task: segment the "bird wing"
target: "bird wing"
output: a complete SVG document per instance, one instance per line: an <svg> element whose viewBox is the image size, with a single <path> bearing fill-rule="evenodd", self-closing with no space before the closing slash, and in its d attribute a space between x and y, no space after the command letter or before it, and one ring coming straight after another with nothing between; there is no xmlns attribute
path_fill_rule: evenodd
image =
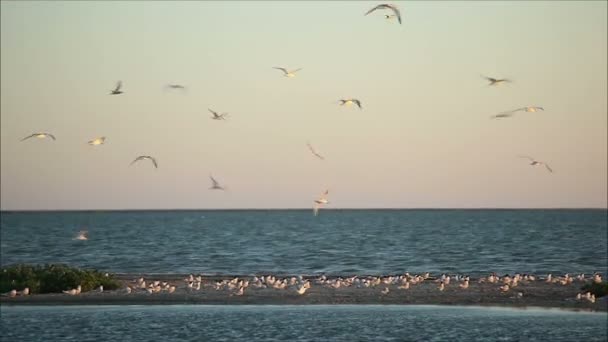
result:
<svg viewBox="0 0 608 342"><path fill-rule="evenodd" d="M364 14L367 15L373 12L378 9L386 8L386 5L385 4L382 4L378 5L371 9L367 12Z"/></svg>
<svg viewBox="0 0 608 342"><path fill-rule="evenodd" d="M307 145L312 154L321 159L322 160L324 160L324 157L322 156L314 150L314 149L308 142Z"/></svg>
<svg viewBox="0 0 608 342"><path fill-rule="evenodd" d="M548 164L544 163L543 164L549 172L553 173L553 171Z"/></svg>
<svg viewBox="0 0 608 342"><path fill-rule="evenodd" d="M297 68L299 69L292 70L291 73L295 73L303 69L304 68Z"/></svg>
<svg viewBox="0 0 608 342"><path fill-rule="evenodd" d="M35 134L32 134L28 136L27 136L20 140L22 141L26 140L35 136L39 134L37 133L33 133Z"/></svg>
<svg viewBox="0 0 608 342"><path fill-rule="evenodd" d="M148 159L150 159L155 167L156 168L158 168L158 165L156 159L152 157L148 157Z"/></svg>
<svg viewBox="0 0 608 342"><path fill-rule="evenodd" d="M481 75L481 77L491 82L496 82L497 80L497 79L483 75Z"/></svg>
<svg viewBox="0 0 608 342"><path fill-rule="evenodd" d="M531 160L529 161L534 161L534 158L527 156L517 156L520 158L525 158Z"/></svg>
<svg viewBox="0 0 608 342"><path fill-rule="evenodd" d="M286 75L288 72L288 70L284 68L280 67L272 67L275 69L282 70Z"/></svg>
<svg viewBox="0 0 608 342"><path fill-rule="evenodd" d="M397 17L400 24L401 24L401 17L399 9L396 6L392 5L387 5L387 7L391 9L395 14Z"/></svg>
<svg viewBox="0 0 608 342"><path fill-rule="evenodd" d="M122 85L122 81L118 81L116 87L114 91L119 91L121 89Z"/></svg>
<svg viewBox="0 0 608 342"><path fill-rule="evenodd" d="M219 184L217 180L215 180L210 174L210 178L213 184L213 186L219 186Z"/></svg>
<svg viewBox="0 0 608 342"><path fill-rule="evenodd" d="M362 108L362 106L360 101L356 99L353 99L353 101L361 110Z"/></svg>
<svg viewBox="0 0 608 342"><path fill-rule="evenodd" d="M53 139L54 140L56 140L55 136L49 133L45 133L45 135Z"/></svg>
<svg viewBox="0 0 608 342"><path fill-rule="evenodd" d="M134 163L143 159L147 157L144 156L139 156L137 157L132 161L130 165L134 164Z"/></svg>
<svg viewBox="0 0 608 342"><path fill-rule="evenodd" d="M214 116L214 117L218 117L218 113L210 109L208 109L210 113L211 112Z"/></svg>

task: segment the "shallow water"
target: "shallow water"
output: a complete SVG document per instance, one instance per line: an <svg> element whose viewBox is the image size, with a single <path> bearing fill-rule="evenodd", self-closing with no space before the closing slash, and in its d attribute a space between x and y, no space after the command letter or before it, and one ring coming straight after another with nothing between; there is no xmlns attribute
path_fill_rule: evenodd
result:
<svg viewBox="0 0 608 342"><path fill-rule="evenodd" d="M385 274L407 272L456 272L474 274L491 272L508 273L565 273L607 271L607 210L323 210L317 218L308 210L271 210L267 211L197 211L1 213L1 265L22 262L35 263L64 263L115 272L256 274L265 273L298 274ZM90 239L86 241L72 240L77 232L85 228L89 230Z"/></svg>
<svg viewBox="0 0 608 342"><path fill-rule="evenodd" d="M350 306L110 306L96 306L8 307L4 305L0 309L2 314L1 325L2 341L174 341L233 341L237 340L294 341L518 341L605 341L607 334L606 324L608 317L605 313L587 313L537 309L511 309L470 307L354 305Z"/></svg>

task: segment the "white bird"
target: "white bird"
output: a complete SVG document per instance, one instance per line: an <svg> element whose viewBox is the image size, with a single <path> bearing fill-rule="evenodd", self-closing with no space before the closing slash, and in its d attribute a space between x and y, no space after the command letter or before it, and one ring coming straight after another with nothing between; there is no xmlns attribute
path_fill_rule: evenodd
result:
<svg viewBox="0 0 608 342"><path fill-rule="evenodd" d="M318 153L317 153L310 143L307 142L307 145L311 153L317 157L322 160L324 160L324 157L322 156Z"/></svg>
<svg viewBox="0 0 608 342"><path fill-rule="evenodd" d="M101 294L103 291L103 285L100 285L98 289Z"/></svg>
<svg viewBox="0 0 608 342"><path fill-rule="evenodd" d="M293 70L290 71L285 68L279 67L274 67L272 68L277 69L283 71L285 77L291 78L296 76L296 74L295 73L303 69L301 68L300 68Z"/></svg>
<svg viewBox="0 0 608 342"><path fill-rule="evenodd" d="M321 196L321 197L315 200L314 201L313 212L314 216L317 216L318 212L322 205L328 204L329 202L326 197L328 195L328 191L330 190L326 190Z"/></svg>
<svg viewBox="0 0 608 342"><path fill-rule="evenodd" d="M400 12L398 8L394 5L390 4L380 4L371 9L367 12L364 14L367 15L375 11L375 10L384 9L388 9L392 10L395 16L397 16L397 18L400 24L402 23L401 18ZM387 19L389 19L388 16Z"/></svg>
<svg viewBox="0 0 608 342"><path fill-rule="evenodd" d="M390 290L389 289L388 287L384 287L386 288L382 291L380 292L384 295L388 294Z"/></svg>
<svg viewBox="0 0 608 342"><path fill-rule="evenodd" d="M214 120L225 120L226 117L228 117L228 113L223 113L219 114L219 113L213 110L209 109L208 109L212 114L214 116L210 117Z"/></svg>
<svg viewBox="0 0 608 342"><path fill-rule="evenodd" d="M131 287L127 286L125 290L127 294L130 294L132 290Z"/></svg>
<svg viewBox="0 0 608 342"><path fill-rule="evenodd" d="M297 287L296 292L300 295L304 295L308 288L309 287L303 286L302 286L298 288Z"/></svg>
<svg viewBox="0 0 608 342"><path fill-rule="evenodd" d="M175 286L170 286L168 289L168 293L172 293L175 292L176 288Z"/></svg>
<svg viewBox="0 0 608 342"><path fill-rule="evenodd" d="M21 139L21 141L27 140L28 139L34 137L41 139L49 137L50 138L53 140L56 140L55 136L49 133L39 132L41 133L34 133Z"/></svg>
<svg viewBox="0 0 608 342"><path fill-rule="evenodd" d="M29 295L30 291L31 290L27 287L22 291L22 295L26 295L25 296Z"/></svg>
<svg viewBox="0 0 608 342"><path fill-rule="evenodd" d="M81 230L74 239L75 240L88 240L88 231L84 230Z"/></svg>
<svg viewBox="0 0 608 342"><path fill-rule="evenodd" d="M78 294L76 293L76 289L73 289L69 290L66 291L65 289L63 292L65 294L74 295Z"/></svg>
<svg viewBox="0 0 608 342"><path fill-rule="evenodd" d="M102 136L89 141L88 142L89 145L96 146L101 145L105 143L106 137L104 136Z"/></svg>
<svg viewBox="0 0 608 342"><path fill-rule="evenodd" d="M509 287L510 288L508 284L504 284L506 285L500 287L500 289L502 292L506 292L509 291Z"/></svg>
<svg viewBox="0 0 608 342"><path fill-rule="evenodd" d="M507 79L500 79L489 77L482 75L480 75L488 81L490 82L489 85L490 86L496 86L502 84L502 83L511 82L511 80Z"/></svg>
<svg viewBox="0 0 608 342"><path fill-rule="evenodd" d="M545 166L545 167L548 171L552 173L553 171L550 167L549 165L544 162L538 161L531 157L527 156L518 156L521 158L525 158L529 160L530 162L530 164L528 165L535 166Z"/></svg>
<svg viewBox="0 0 608 342"><path fill-rule="evenodd" d="M16 297L17 295L17 291L18 290L14 289L10 291L9 294L10 297Z"/></svg>
<svg viewBox="0 0 608 342"><path fill-rule="evenodd" d="M122 81L118 81L114 90L111 91L110 95L116 95L124 93L120 90L122 86Z"/></svg>
<svg viewBox="0 0 608 342"><path fill-rule="evenodd" d="M210 174L210 179L212 182L212 186L208 189L213 190L226 190L225 187L221 186L217 180L211 175Z"/></svg>
<svg viewBox="0 0 608 342"><path fill-rule="evenodd" d="M151 160L155 168L158 168L158 166L157 162L155 158L151 156L147 156L141 155L143 156L139 156L132 161L130 165L131 165L141 160L147 159Z"/></svg>
<svg viewBox="0 0 608 342"><path fill-rule="evenodd" d="M345 106L343 105L349 106L353 104L356 104L361 110L362 108L362 106L360 100L352 98L348 98L350 99L340 99L339 101L341 106Z"/></svg>

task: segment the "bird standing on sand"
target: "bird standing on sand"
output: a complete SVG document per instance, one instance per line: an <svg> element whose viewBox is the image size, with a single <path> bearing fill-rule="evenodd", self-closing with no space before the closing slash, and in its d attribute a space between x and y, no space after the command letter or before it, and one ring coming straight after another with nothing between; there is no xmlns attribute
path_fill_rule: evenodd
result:
<svg viewBox="0 0 608 342"><path fill-rule="evenodd" d="M139 156L132 161L130 165L132 165L137 162L143 160L147 159L151 160L155 168L158 168L158 165L156 160L154 157L145 155L141 155L143 156Z"/></svg>
<svg viewBox="0 0 608 342"><path fill-rule="evenodd" d="M531 157L527 156L519 156L520 158L524 158L529 159L530 163L529 165L534 166L545 166L545 167L548 171L552 173L553 171L550 167L549 165L544 162L538 161Z"/></svg>
<svg viewBox="0 0 608 342"><path fill-rule="evenodd" d="M228 113L222 113L220 114L210 109L208 109L212 114L214 116L210 117L214 120L225 120L225 119L228 115Z"/></svg>
<svg viewBox="0 0 608 342"><path fill-rule="evenodd" d="M480 75L488 81L491 82L487 85L492 86L496 86L504 83L511 82L511 80L507 79L500 79L489 77L482 75Z"/></svg>
<svg viewBox="0 0 608 342"><path fill-rule="evenodd" d="M322 196L314 201L313 213L315 217L316 215L317 217L318 211L322 205L328 204L329 202L326 197L328 194L328 190L326 190L322 195Z"/></svg>
<svg viewBox="0 0 608 342"><path fill-rule="evenodd" d="M110 95L118 95L124 93L121 90L122 85L122 81L118 81L116 86L114 90L111 91Z"/></svg>
<svg viewBox="0 0 608 342"><path fill-rule="evenodd" d="M400 24L402 23L401 18L400 12L396 5L388 4L380 4L371 9L367 12L366 11L365 16L375 11L375 10L384 9L388 9L392 10L394 14L397 18ZM387 19L390 19L388 15L384 17Z"/></svg>
<svg viewBox="0 0 608 342"><path fill-rule="evenodd" d="M355 104L360 108L358 109L362 109L362 107L361 102L357 99L349 98L351 99L340 99L340 105L342 106L346 105L347 106L351 106L349 105Z"/></svg>
<svg viewBox="0 0 608 342"><path fill-rule="evenodd" d="M20 140L23 141L31 138L34 137L41 139L48 138L46 137L53 139L51 140L56 140L55 136L49 133L34 133Z"/></svg>
<svg viewBox="0 0 608 342"><path fill-rule="evenodd" d="M212 186L208 189L213 190L225 190L225 187L221 186L217 180L211 175L210 174L210 179L212 182Z"/></svg>
<svg viewBox="0 0 608 342"><path fill-rule="evenodd" d="M296 76L296 74L295 73L303 69L301 68L300 68L293 70L290 71L285 68L279 67L274 67L272 68L277 69L283 71L285 77L291 78Z"/></svg>
<svg viewBox="0 0 608 342"><path fill-rule="evenodd" d="M88 144L92 146L96 146L101 145L105 143L106 137L102 136L103 137L96 138L92 140L88 141Z"/></svg>
<svg viewBox="0 0 608 342"><path fill-rule="evenodd" d="M324 160L324 157L317 153L310 143L307 142L307 145L311 153L315 156L322 160Z"/></svg>

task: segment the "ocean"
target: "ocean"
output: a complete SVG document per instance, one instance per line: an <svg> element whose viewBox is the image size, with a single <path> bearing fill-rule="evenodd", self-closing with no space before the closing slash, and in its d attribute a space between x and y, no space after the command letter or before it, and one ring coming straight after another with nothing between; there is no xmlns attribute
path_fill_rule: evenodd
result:
<svg viewBox="0 0 608 342"><path fill-rule="evenodd" d="M309 210L152 211L30 212L3 212L1 216L1 262L3 266L16 263L59 263L117 273L192 273L234 275L275 274L382 275L404 273L456 273L474 276L494 272L501 274L514 273L552 274L606 272L608 266L607 245L607 210L322 210L316 218ZM90 233L87 241L73 240L78 231L85 229Z"/></svg>

